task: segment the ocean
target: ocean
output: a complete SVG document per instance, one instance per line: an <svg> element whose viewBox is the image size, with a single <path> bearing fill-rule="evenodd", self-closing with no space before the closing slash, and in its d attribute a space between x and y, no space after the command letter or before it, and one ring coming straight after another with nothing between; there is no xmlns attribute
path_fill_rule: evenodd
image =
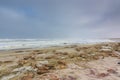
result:
<svg viewBox="0 0 120 80"><path fill-rule="evenodd" d="M69 44L76 44L77 43L82 44L86 44L91 43L91 44L95 43L106 42L114 42L112 40L106 39L86 39L72 40L55 40L41 39L0 39L0 50L9 50L14 49L29 48L35 48L44 47L55 46L59 46Z"/></svg>

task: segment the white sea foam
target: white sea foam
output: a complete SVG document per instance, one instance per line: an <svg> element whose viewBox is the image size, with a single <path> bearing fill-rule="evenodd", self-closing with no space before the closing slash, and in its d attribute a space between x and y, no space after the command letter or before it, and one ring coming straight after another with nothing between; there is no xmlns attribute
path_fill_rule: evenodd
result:
<svg viewBox="0 0 120 80"><path fill-rule="evenodd" d="M64 45L64 43L70 44L79 43L84 44L88 43L92 43L107 42L113 42L111 40L103 39L97 39L91 40L93 39L85 39L81 40L83 39L79 40L48 40L34 39L0 39L0 50L5 50L14 49L25 48L29 48L44 47L53 46Z"/></svg>

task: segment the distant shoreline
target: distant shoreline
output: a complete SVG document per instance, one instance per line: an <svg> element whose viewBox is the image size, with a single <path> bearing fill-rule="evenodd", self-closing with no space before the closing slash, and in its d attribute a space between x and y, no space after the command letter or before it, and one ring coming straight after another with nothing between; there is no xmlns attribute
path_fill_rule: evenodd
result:
<svg viewBox="0 0 120 80"><path fill-rule="evenodd" d="M95 44L107 42L115 42L115 40L103 39L92 39L94 40L90 39L84 40L80 39L82 40L75 40L77 41L72 40L74 41L70 40L43 40L37 39L39 40L35 39L1 39L0 42L0 50L3 50L1 51L6 50L11 50L20 49L24 49L31 48L29 49L34 48L41 48L53 46L61 46L75 44Z"/></svg>

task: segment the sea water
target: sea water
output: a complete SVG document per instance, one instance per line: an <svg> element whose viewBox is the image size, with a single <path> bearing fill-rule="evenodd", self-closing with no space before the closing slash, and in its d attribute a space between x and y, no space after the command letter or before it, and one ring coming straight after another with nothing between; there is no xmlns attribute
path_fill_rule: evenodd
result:
<svg viewBox="0 0 120 80"><path fill-rule="evenodd" d="M80 43L81 44L95 43L106 42L113 42L111 40L105 39L85 39L71 40L51 40L43 39L45 40L39 39L0 39L0 50L6 50L15 49L28 48L32 48L43 47L54 46L58 46L68 44Z"/></svg>

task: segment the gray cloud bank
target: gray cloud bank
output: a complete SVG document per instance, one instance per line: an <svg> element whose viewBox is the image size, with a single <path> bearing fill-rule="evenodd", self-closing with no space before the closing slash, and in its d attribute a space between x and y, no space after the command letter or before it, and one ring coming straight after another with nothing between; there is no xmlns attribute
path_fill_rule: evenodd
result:
<svg viewBox="0 0 120 80"><path fill-rule="evenodd" d="M45 38L49 39L54 38L103 38L120 37L120 31L119 33L120 27L120 0L6 0L0 0L0 38Z"/></svg>

